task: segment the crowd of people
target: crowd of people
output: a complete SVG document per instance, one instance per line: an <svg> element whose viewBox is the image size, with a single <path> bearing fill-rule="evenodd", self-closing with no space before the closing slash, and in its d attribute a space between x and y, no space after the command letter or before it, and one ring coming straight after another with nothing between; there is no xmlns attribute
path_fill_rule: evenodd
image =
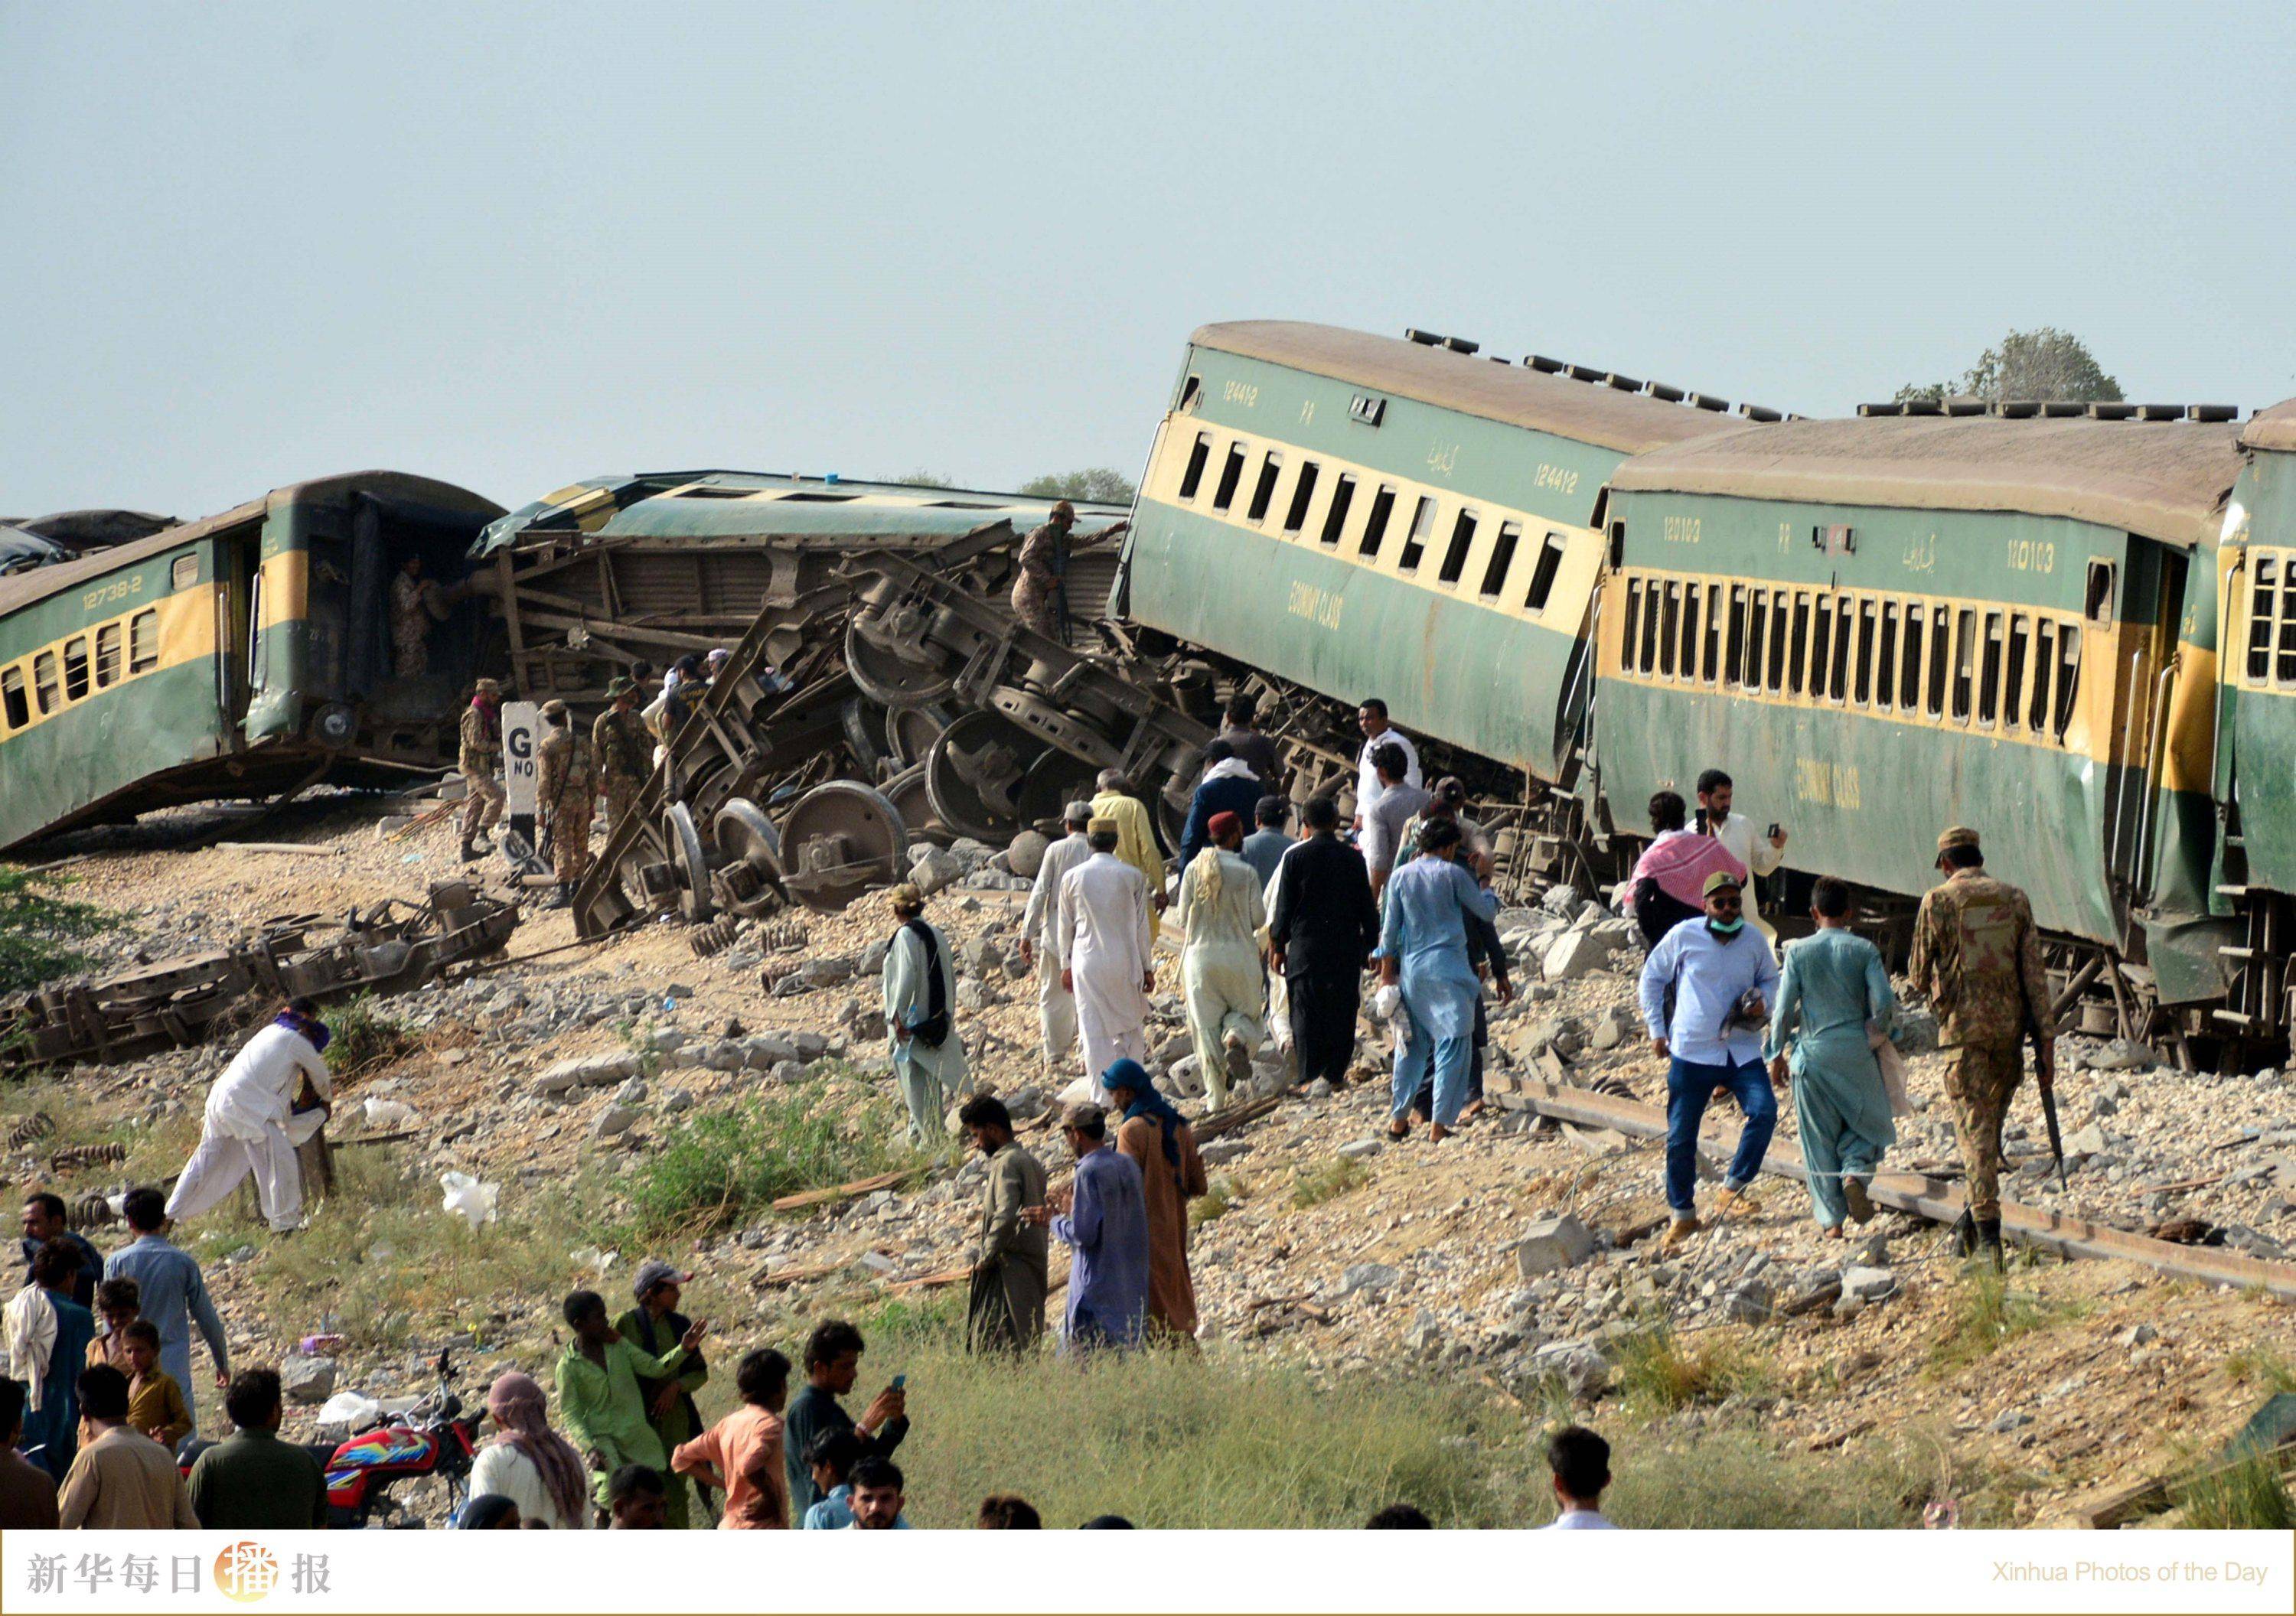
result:
<svg viewBox="0 0 2296 1616"><path fill-rule="evenodd" d="M1046 1334L1051 1242L1072 1255L1060 1343L1072 1355L1196 1346L1187 1204L1209 1188L1193 1128L1149 1072L1146 1031L1160 919L1177 925L1187 1031L1210 1115L1228 1108L1269 1042L1303 1090L1349 1082L1365 975L1392 1036L1388 1134L1443 1141L1481 1108L1488 995L1513 997L1492 887L1492 847L1454 778L1423 786L1417 748L1367 700L1351 823L1328 792L1300 803L1297 840L1277 751L1242 697L1211 745L1168 879L1144 802L1112 771L1063 812L1066 835L1046 849L1022 918L1022 956L1035 970L1046 1069L1066 1073L1058 1127L1073 1171L1059 1188L994 1093L970 1094L951 949L914 884L894 887L882 990L890 1063L916 1143L939 1142L948 1109L985 1164L965 1326L980 1354L1031 1352ZM106 1258L70 1227L64 1201L43 1191L24 1205L25 1285L6 1305L0 1524L304 1526L324 1522L326 1488L313 1455L276 1437L283 1407L275 1370L232 1372L224 1330L195 1261L167 1236L173 1220L211 1208L251 1174L264 1218L286 1231L302 1217L297 1148L327 1114L326 1026L299 999L250 1039L208 1093L201 1139L169 1195L138 1188L124 1202L131 1239ZM1669 1246L1695 1236L1698 1129L1711 1102L1726 1094L1743 1117L1736 1150L1708 1216L1744 1212L1778 1119L1777 1089L1792 1090L1815 1219L1831 1238L1874 1214L1870 1187L1907 1103L1890 1034L1896 999L1876 947L1850 929L1850 890L1829 877L1809 886L1811 935L1784 951L1749 896L1782 860L1785 831L1755 832L1724 772L1704 774L1696 814L1670 790L1650 800L1651 843L1614 896L1648 943L1638 997L1652 1053L1667 1064ZM864 1343L849 1323L825 1323L807 1342L795 1397L786 1356L760 1348L737 1366L738 1408L705 1428L697 1406L709 1326L678 1310L688 1276L657 1260L642 1264L620 1315L586 1289L566 1297L555 1406L532 1376L505 1373L488 1390L496 1438L476 1459L464 1526L894 1528L907 1526L897 1450L909 1429L900 1380L848 1414ZM1909 983L1935 1006L1970 1183L1962 1249L2001 1258L1997 1179L2002 1120L2031 1037L2044 1092L2053 1079L2046 980L2025 894L1986 875L1977 832L1955 826L1938 838L1940 876L1916 918ZM1598 1526L1608 1449L1574 1427L1551 1450L1564 1527ZM544 747L543 778L586 799L555 821L586 849L591 756L560 711ZM204 1339L234 1432L179 1472L176 1447L196 1437L193 1331ZM617 759L644 746L626 687L594 728L596 756ZM1024 1499L987 1499L982 1525L1038 1525ZM608 812L627 812L628 779L608 765ZM697 663L665 698L712 672ZM1373 1525L1422 1525L1394 1510Z"/></svg>

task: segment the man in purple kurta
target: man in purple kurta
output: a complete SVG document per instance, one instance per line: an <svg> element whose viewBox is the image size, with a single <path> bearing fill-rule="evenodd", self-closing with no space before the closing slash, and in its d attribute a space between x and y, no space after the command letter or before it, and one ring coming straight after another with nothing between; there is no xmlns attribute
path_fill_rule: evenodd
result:
<svg viewBox="0 0 2296 1616"><path fill-rule="evenodd" d="M1143 1334L1149 1287L1149 1232L1144 1188L1136 1163L1109 1147L1105 1113L1101 1106L1088 1103L1071 1106L1063 1122L1063 1134L1078 1162L1067 1212L1056 1215L1050 1205L1023 1208L1023 1217L1046 1226L1074 1253L1069 1285L1065 1334L1068 1351L1138 1346Z"/></svg>

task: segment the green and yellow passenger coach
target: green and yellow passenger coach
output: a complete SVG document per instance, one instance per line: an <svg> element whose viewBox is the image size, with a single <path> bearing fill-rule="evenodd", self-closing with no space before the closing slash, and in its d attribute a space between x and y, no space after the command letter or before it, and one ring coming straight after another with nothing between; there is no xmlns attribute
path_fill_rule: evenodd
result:
<svg viewBox="0 0 2296 1616"><path fill-rule="evenodd" d="M1193 334L1142 483L1118 595L1119 615L1347 701L1383 698L1397 722L1549 781L1562 772L1586 693L1583 649L1604 544L1594 524L1604 484L1625 456L1738 425L1702 400L1621 377L1571 378L1543 361L1515 365L1476 356L1467 343L1385 338L1314 324L1256 321L1206 326Z"/></svg>
<svg viewBox="0 0 2296 1616"><path fill-rule="evenodd" d="M2296 1024L2288 959L2296 944L2296 400L2257 413L2242 433L2243 466L2223 525L2221 593L2226 608L2214 789L2226 812L2217 886L2220 904L2239 918L2242 934L2226 949L2231 986L2219 1016L2241 1032L2264 1034Z"/></svg>
<svg viewBox="0 0 2296 1616"><path fill-rule="evenodd" d="M1913 895L1930 885L1939 830L1964 822L1983 831L1991 869L2029 890L2044 928L2099 946L2128 982L2170 1006L2218 999L2225 933L2212 891L2218 539L2238 464L2237 428L2225 421L2044 418L2020 419L1993 413L1786 422L1639 457L1615 474L1607 513L1618 565L1605 584L1593 771L1612 815L1627 822L1653 789L1689 789L1701 768L1718 765L1736 777L1741 810L1789 828L1793 868L1842 875L1877 893Z"/></svg>
<svg viewBox="0 0 2296 1616"><path fill-rule="evenodd" d="M0 850L48 829L210 796L267 795L322 773L350 784L392 782L442 761L454 692L476 662L483 616L474 601L448 604L434 628L429 668L420 678L401 678L392 663L388 616L390 580L409 556L421 556L430 576L450 590L463 574L463 552L501 507L447 483L374 470L295 485L216 516L78 559L0 578Z"/></svg>

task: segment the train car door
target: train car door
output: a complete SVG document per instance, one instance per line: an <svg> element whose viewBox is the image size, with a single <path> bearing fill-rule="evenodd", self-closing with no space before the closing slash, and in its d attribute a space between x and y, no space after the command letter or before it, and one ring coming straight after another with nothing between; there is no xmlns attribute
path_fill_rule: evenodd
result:
<svg viewBox="0 0 2296 1616"><path fill-rule="evenodd" d="M2092 560L2086 589L2086 637L2109 647L2117 689L2112 693L2114 719L2110 728L2108 839L2112 885L2124 902L2142 902L2149 890L2158 819L2166 724L2182 669L2177 654L2189 568L2188 557L2152 542L2129 535L2122 567Z"/></svg>

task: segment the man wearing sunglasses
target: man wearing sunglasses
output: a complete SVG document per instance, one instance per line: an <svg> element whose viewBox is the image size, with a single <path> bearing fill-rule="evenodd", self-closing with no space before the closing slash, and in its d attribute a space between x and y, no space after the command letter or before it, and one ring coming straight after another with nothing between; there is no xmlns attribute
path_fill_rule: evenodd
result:
<svg viewBox="0 0 2296 1616"><path fill-rule="evenodd" d="M1665 1189L1673 1217L1664 1245L1678 1246L1701 1227L1694 1203L1696 1151L1702 1119L1716 1091L1727 1090L1745 1117L1738 1144L1714 1210L1718 1220L1735 1211L1758 1211L1748 1191L1775 1130L1778 1106L1761 1057L1763 1030L1781 974L1767 940L1744 922L1741 879L1726 870L1716 870L1703 883L1703 923L1683 923L1666 934L1648 957L1640 983L1641 1008L1654 1054L1669 1063Z"/></svg>

